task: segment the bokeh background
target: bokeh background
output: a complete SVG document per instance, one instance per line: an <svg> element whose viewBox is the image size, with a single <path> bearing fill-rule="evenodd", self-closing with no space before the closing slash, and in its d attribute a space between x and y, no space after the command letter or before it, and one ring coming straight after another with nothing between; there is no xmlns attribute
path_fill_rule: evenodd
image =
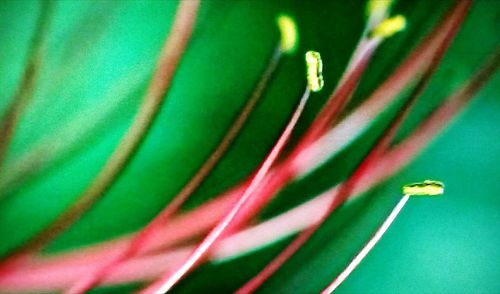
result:
<svg viewBox="0 0 500 294"><path fill-rule="evenodd" d="M364 1L232 1L204 0L201 5L194 32L161 111L144 143L130 164L101 201L79 221L44 250L49 254L103 241L139 229L159 211L191 177L223 136L253 89L279 39L275 18L281 12L296 18L300 34L300 43L296 54L284 57L272 81L244 129L222 161L184 207L185 211L192 209L242 181L257 167L279 135L305 87L303 53L311 49L321 52L324 63L325 89L313 95L294 135L292 146L306 129L335 86L363 29L365 18ZM411 164L400 173L359 198L341 207L322 228L260 291L267 293L310 293L319 291L347 264L389 212L400 196L400 185L429 178L444 181L447 194L435 199L412 199L387 234L349 279L339 288L338 293L498 293L500 289L500 172L500 78L497 74L463 113ZM172 23L178 1L56 1L54 17L49 30L43 66L32 101L21 119L0 177L5 183L24 156L39 148L57 151L57 145L72 146L65 154L49 153L41 159L45 167L4 187L5 198L0 201L0 255L4 255L22 244L62 212L94 178L128 127L144 93L161 47ZM425 94L419 101L399 136L403 138L435 107L470 77L499 44L500 1L479 0L475 2L466 21ZM347 112L355 107L386 78L412 48L429 32L454 1L398 1L392 10L409 18L407 30L386 41L377 52ZM405 91L394 105L390 105L365 133L322 167L302 179L287 186L261 214L260 219L272 217L311 198L347 177L406 96ZM0 114L5 110L20 82L40 5L37 1L1 1L0 11ZM181 293L230 292L250 278L287 244L287 239L242 257L201 267L174 290ZM140 284L100 289L99 293L131 291Z"/></svg>

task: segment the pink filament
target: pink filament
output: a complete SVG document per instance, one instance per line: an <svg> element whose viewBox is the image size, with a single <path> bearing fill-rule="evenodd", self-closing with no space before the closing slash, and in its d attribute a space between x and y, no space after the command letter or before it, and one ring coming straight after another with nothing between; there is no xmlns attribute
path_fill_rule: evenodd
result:
<svg viewBox="0 0 500 294"><path fill-rule="evenodd" d="M210 232L191 254L189 258L175 271L172 274L168 273L150 286L143 290L142 293L162 293L167 291L187 274L191 270L197 265L208 255L209 251L219 239L239 225L237 215L245 204L265 182L265 178L268 173L289 139L310 95L310 90L306 89L301 99L297 108L282 134L273 148L260 167L245 191L231 210Z"/></svg>

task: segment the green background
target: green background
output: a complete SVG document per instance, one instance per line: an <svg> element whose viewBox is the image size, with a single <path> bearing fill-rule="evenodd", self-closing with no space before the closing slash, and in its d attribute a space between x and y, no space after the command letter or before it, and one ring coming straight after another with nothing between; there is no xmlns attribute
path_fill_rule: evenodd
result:
<svg viewBox="0 0 500 294"><path fill-rule="evenodd" d="M300 44L296 54L283 58L272 81L243 131L220 164L182 209L189 210L244 180L258 165L279 135L305 87L303 53L311 49L321 52L324 63L325 89L313 95L294 135L292 144L300 137L333 89L346 64L364 26L364 1L227 1L207 0L202 2L192 39L179 67L166 101L150 133L131 163L103 199L77 223L47 248L48 253L102 241L140 228L160 210L190 178L218 143L255 86L279 38L275 23L276 14L285 12L296 19L300 33ZM323 289L362 246L398 200L401 184L430 178L445 181L447 194L437 199L412 199L383 239L337 293L494 293L500 291L500 199L500 139L500 119L499 78L497 74L481 92L477 98L419 158L400 173L360 198L341 207L312 239L260 289L266 293L311 293ZM18 160L39 145L67 144L73 147L61 156L47 155L48 167L8 187L4 199L0 201L0 255L6 254L48 224L83 191L99 170L129 125L143 95L160 49L174 17L178 1L57 1L46 45L46 57L33 99L22 118L8 154L5 171L11 170ZM399 136L407 135L443 99L467 80L499 43L500 2L483 0L476 3L428 89L418 103ZM388 75L433 26L453 1L399 1L393 10L408 17L408 29L387 41L379 48L349 108L356 107ZM0 5L0 112L6 108L20 81L39 8L37 1L3 1ZM397 109L393 106L374 122L372 128L324 166L305 178L286 187L261 215L263 220L305 201L344 179L360 159ZM202 266L174 290L181 292L231 291L250 278L287 244L288 239L251 254L226 262ZM106 288L105 292L130 290L123 288ZM69 126L64 137L58 131Z"/></svg>

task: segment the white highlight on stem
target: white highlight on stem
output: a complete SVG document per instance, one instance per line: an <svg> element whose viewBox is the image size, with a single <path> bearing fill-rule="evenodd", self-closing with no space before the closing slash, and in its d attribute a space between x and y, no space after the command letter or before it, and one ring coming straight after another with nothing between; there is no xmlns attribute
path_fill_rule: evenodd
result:
<svg viewBox="0 0 500 294"><path fill-rule="evenodd" d="M327 294L331 293L336 290L338 286L347 279L347 278L367 255L374 247L379 241L399 214L409 199L410 195L404 195L377 231L369 241L344 270L340 275L336 277L334 281L326 288L320 294Z"/></svg>

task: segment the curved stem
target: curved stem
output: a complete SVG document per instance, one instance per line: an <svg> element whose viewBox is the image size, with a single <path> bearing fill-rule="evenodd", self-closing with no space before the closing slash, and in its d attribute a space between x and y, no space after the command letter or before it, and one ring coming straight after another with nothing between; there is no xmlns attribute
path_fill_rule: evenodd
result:
<svg viewBox="0 0 500 294"><path fill-rule="evenodd" d="M299 143L292 155L299 153L304 147L309 145L313 142L320 138L337 119L342 111L348 103L367 66L374 52L380 43L380 40L371 40L373 41L363 42L356 51L357 55L356 58L352 62L336 88L330 96L326 104L319 113Z"/></svg>

